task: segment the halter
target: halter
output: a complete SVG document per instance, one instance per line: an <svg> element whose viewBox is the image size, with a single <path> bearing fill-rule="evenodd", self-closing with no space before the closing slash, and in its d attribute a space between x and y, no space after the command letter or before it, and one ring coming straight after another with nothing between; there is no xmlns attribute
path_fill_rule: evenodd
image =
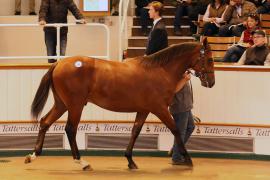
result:
<svg viewBox="0 0 270 180"><path fill-rule="evenodd" d="M197 77L201 79L201 81L207 84L207 88L208 86L208 82L207 80L209 75L207 74L211 74L215 72L213 71L207 71L205 68L205 61L204 63L205 54L206 50L205 49L203 45L200 50L200 55L197 61L194 65L193 67L194 67L198 64L199 64L200 70L197 72L196 70L195 73L190 71L189 69L188 72L192 74L192 75ZM208 61L213 61L212 59Z"/></svg>

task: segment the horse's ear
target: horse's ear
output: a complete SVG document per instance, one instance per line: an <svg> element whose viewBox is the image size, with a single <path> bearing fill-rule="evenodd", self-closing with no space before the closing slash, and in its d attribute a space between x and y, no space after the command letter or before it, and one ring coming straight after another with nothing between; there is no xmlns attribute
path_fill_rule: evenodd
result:
<svg viewBox="0 0 270 180"><path fill-rule="evenodd" d="M205 37L202 37L202 41L201 41L203 45L205 48L206 50L208 48L208 44L207 37L203 36Z"/></svg>

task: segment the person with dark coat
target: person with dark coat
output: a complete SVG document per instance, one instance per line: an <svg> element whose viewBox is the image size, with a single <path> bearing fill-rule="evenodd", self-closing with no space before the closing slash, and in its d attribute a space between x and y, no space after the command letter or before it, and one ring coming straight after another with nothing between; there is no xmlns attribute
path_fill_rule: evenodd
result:
<svg viewBox="0 0 270 180"><path fill-rule="evenodd" d="M135 0L135 3L137 7L136 6L135 12L136 16L140 17L141 30L144 36L147 36L148 32L148 30L147 26L150 25L151 21L149 17L148 9L148 5L155 0ZM156 0L159 1L161 3L163 3L163 0Z"/></svg>
<svg viewBox="0 0 270 180"><path fill-rule="evenodd" d="M145 54L148 55L152 54L167 47L168 47L168 37L166 29L165 24L161 16L162 16L163 10L163 4L157 1L154 1L150 4L149 9L149 16L152 20L153 18L153 26L149 34L147 43L146 52Z"/></svg>
<svg viewBox="0 0 270 180"><path fill-rule="evenodd" d="M39 24L42 25L46 25L46 23L67 23L67 20L68 10L72 12L76 19L81 20L80 22L84 24L86 23L83 16L80 12L73 0L42 0L39 13ZM56 32L56 28L52 27L44 27L45 37L45 42L47 49L47 55L50 56L55 56L56 54L57 36ZM67 38L68 28L63 26L60 30L60 55L63 56L65 55L66 46L67 42ZM49 63L53 63L57 60L53 59L49 59L48 61Z"/></svg>

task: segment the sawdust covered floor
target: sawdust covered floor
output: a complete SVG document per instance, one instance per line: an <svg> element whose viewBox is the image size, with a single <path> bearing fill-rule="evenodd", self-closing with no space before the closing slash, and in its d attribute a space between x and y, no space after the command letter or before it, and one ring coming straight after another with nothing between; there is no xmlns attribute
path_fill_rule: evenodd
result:
<svg viewBox="0 0 270 180"><path fill-rule="evenodd" d="M73 163L71 156L62 157L56 156L42 156L30 164L24 164L24 157L20 157L0 158L0 179L3 180L79 180L89 179L108 180L151 179L155 180L160 179L206 180L270 180L270 161L264 161L243 160L221 159L193 158L194 167L192 169L185 166L172 166L170 163L170 159L165 157L133 157L139 168L140 169L130 171L127 167L127 160L123 157L93 157L95 156L82 157L91 164L93 171L82 171L80 165Z"/></svg>

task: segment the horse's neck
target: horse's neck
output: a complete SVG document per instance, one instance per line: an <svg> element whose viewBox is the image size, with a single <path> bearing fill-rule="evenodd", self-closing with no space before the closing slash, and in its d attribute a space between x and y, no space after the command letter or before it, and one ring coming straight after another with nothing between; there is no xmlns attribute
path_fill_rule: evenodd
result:
<svg viewBox="0 0 270 180"><path fill-rule="evenodd" d="M165 66L164 68L168 73L169 75L170 73L171 78L177 81L178 81L183 78L182 77L182 76L185 72L190 66L190 63L189 58L179 58L181 57L178 58L174 60L170 63Z"/></svg>

